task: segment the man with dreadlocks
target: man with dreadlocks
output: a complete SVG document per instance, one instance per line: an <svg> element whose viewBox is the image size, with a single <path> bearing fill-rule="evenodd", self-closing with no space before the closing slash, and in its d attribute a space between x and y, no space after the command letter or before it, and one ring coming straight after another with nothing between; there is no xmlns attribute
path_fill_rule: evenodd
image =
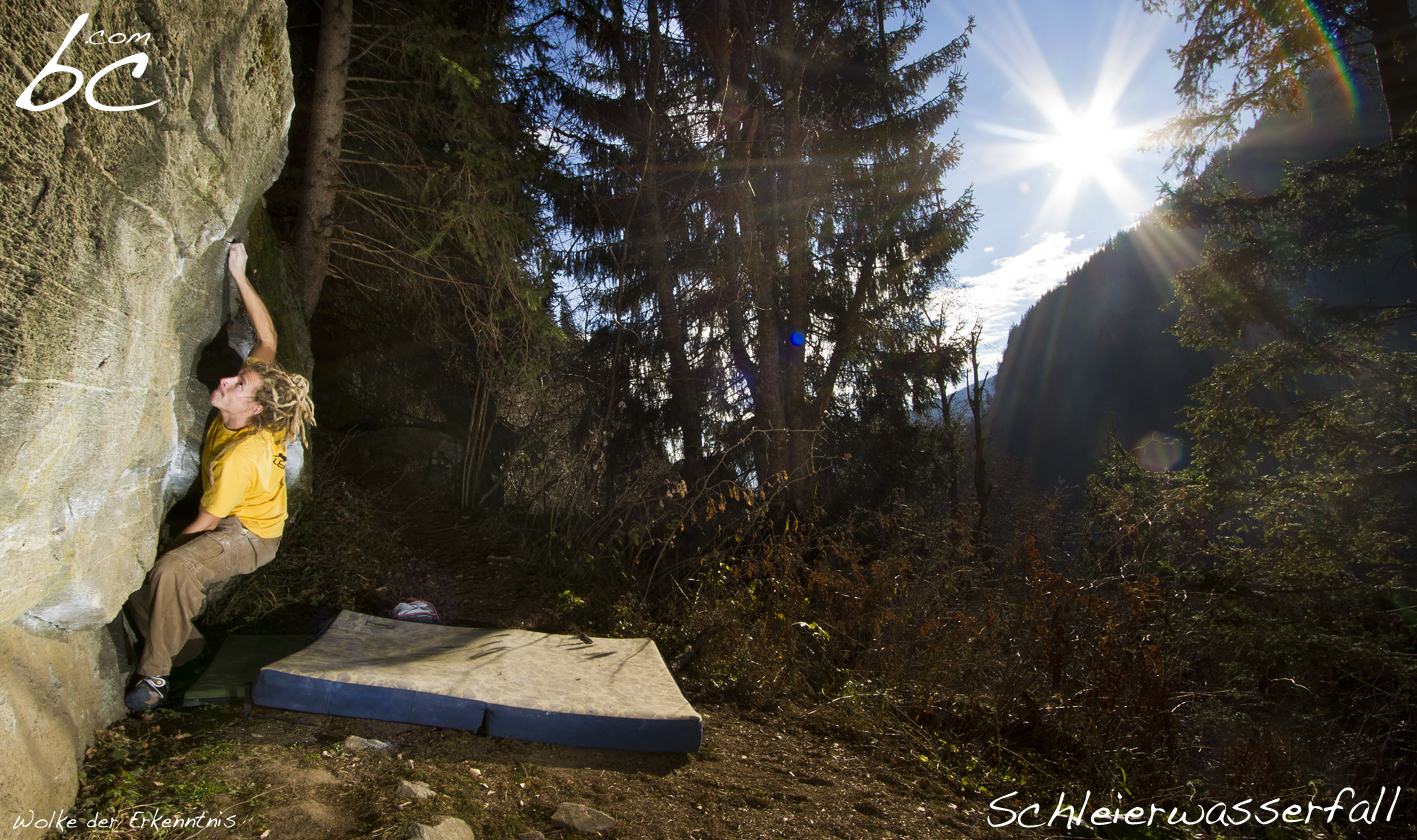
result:
<svg viewBox="0 0 1417 840"><path fill-rule="evenodd" d="M277 336L267 308L246 277L247 254L241 242L231 245L227 263L259 339L238 374L222 379L209 400L218 413L207 430L201 456L202 497L197 517L182 533L188 540L159 557L144 586L129 598L128 610L145 642L134 683L124 700L135 711L151 710L163 701L172 664L189 659L201 650L202 636L193 625L212 586L237 575L249 573L273 560L287 517L285 466L287 442L298 436L304 442L306 426L315 424L308 383L302 376L285 372L275 362Z"/></svg>

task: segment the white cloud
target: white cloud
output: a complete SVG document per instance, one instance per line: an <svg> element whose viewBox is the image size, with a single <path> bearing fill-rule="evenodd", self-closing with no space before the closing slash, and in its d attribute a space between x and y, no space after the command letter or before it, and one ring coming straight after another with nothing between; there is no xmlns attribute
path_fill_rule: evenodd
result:
<svg viewBox="0 0 1417 840"><path fill-rule="evenodd" d="M981 343L981 371L986 364L992 373L1002 357L1009 330L1039 298L1064 280L1068 273L1086 261L1098 249L1073 247L1084 235L1070 236L1063 232L1043 233L1040 241L1019 254L992 260L994 269L984 275L960 278L961 291L953 293L960 304L960 317L966 320L981 319L984 327Z"/></svg>

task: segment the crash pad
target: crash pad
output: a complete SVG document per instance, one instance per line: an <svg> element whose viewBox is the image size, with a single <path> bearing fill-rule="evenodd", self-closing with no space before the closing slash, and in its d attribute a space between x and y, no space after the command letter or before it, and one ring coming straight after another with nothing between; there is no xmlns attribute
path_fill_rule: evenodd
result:
<svg viewBox="0 0 1417 840"><path fill-rule="evenodd" d="M262 669L252 692L256 704L287 709L479 731L484 728L488 735L564 745L643 751L692 752L700 747L703 722L679 690L652 640L591 638L520 630L460 628L401 621L344 611L313 644Z"/></svg>
<svg viewBox="0 0 1417 840"><path fill-rule="evenodd" d="M194 684L183 693L183 705L188 707L201 705L242 702L246 695L247 688L255 682L261 668L303 648L309 641L309 635L301 634L268 636L228 635L216 655Z"/></svg>

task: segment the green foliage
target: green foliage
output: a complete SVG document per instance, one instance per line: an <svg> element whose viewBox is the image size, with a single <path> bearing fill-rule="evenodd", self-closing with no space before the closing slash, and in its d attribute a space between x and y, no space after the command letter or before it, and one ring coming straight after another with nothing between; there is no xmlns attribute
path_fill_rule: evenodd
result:
<svg viewBox="0 0 1417 840"><path fill-rule="evenodd" d="M655 1L640 9L568 1L549 4L545 18L563 24L565 68L554 90L566 119L554 127L567 146L565 186L551 195L557 216L579 239L566 264L593 309L583 350L597 388L588 398L585 444L642 441L633 423L684 457L680 474L691 483L751 471L762 485L785 473L797 482L785 497L810 498L811 456L823 416L836 408L838 390L892 344L900 357L920 357L925 351L904 346L927 331L917 314L946 278L949 258L961 248L977 217L968 194L949 199L942 180L959 159L959 145L932 141L963 97L962 61L967 34L913 61L906 55L923 30L923 7L916 3L703 4L689 8ZM926 89L944 83L940 94L928 98Z"/></svg>
<svg viewBox="0 0 1417 840"><path fill-rule="evenodd" d="M1175 277L1182 317L1175 331L1192 347L1227 347L1232 353L1196 391L1187 426L1195 436L1194 483L1219 521L1214 551L1221 560L1291 575L1385 575L1411 564L1412 477L1417 467L1417 361L1410 331L1400 329L1417 310L1410 284L1393 272L1411 271L1392 244L1403 242L1401 177L1415 143L1408 138L1291 172L1277 192L1256 199L1217 179L1206 178L1176 194L1171 212L1176 223L1205 227L1208 236L1202 264ZM1395 277L1363 283L1362 266L1369 266L1367 277Z"/></svg>
<svg viewBox="0 0 1417 840"><path fill-rule="evenodd" d="M1416 308L1402 192L1405 169L1417 146L1407 137L1335 160L1291 168L1277 191L1251 197L1218 176L1206 175L1172 195L1168 213L1174 225L1200 227L1207 237L1200 264L1175 276L1180 316L1175 332L1190 346L1224 350L1228 357L1195 389L1185 428L1195 437L1191 464L1177 473L1149 473L1119 446L1106 455L1088 484L1090 516L1081 555L1092 576L1155 577L1162 591L1184 600L1167 621L1178 642L1174 661L1187 663L1171 683L1181 738L1224 743L1224 783L1235 792L1296 790L1313 777L1338 785L1367 785L1391 768L1410 767L1417 750L1417 731L1403 711L1417 699L1417 637L1403 610L1414 590L1414 437L1417 431L1417 338L1407 325Z"/></svg>
<svg viewBox="0 0 1417 840"><path fill-rule="evenodd" d="M820 487L818 502L831 511L849 514L852 509L876 509L895 495L942 512L961 503L959 482L969 421L960 415L966 400L949 392L952 384L962 378L970 346L977 346L978 332L967 332L965 323L951 323L949 308L942 307L932 315L920 310L897 313L881 322L872 336L860 338L857 356L845 367L850 397L837 400L824 417L817 467Z"/></svg>
<svg viewBox="0 0 1417 840"><path fill-rule="evenodd" d="M535 138L516 55L523 46L506 27L509 7L482 3L451 11L441 3L412 1L360 7L352 46L329 282L312 326L323 361L315 373L334 424L442 424L462 432L471 414L479 448L485 452L499 402L543 373L559 334L547 311L553 282L537 261L545 243L538 189L547 157ZM486 471L500 456L495 446Z"/></svg>
<svg viewBox="0 0 1417 840"><path fill-rule="evenodd" d="M1303 110L1307 90L1312 84L1342 86L1351 82L1344 77L1355 71L1375 90L1380 63L1404 65L1403 49L1412 49L1412 19L1405 3L1386 0L1141 0L1148 11L1172 13L1191 30L1187 42L1170 54L1181 75L1175 87L1184 109L1163 131L1164 140L1175 150L1173 160L1187 178L1195 176L1207 152L1240 136L1245 118L1271 114L1293 114ZM1386 67L1382 87L1398 127L1407 120L1396 117L1398 110L1410 110L1407 90ZM1214 85L1216 74L1229 78L1228 88ZM1397 27L1384 14L1407 20Z"/></svg>
<svg viewBox="0 0 1417 840"><path fill-rule="evenodd" d="M871 509L787 519L770 515L777 482L748 491L727 483L675 495L645 483L640 497L623 496L584 537L590 559L576 566L577 612L589 623L658 637L666 651L688 650L690 686L753 706L793 706L810 715L890 736L909 760L960 771L980 788L1079 782L1159 803L1262 793L1308 798L1343 785L1408 784L1417 738L1408 713L1417 697L1411 544L1413 517L1414 341L1404 319L1413 313L1399 178L1411 140L1293 170L1275 195L1255 198L1210 177L1172 196L1172 220L1201 225L1208 236L1202 264L1177 277L1181 335L1187 343L1227 354L1200 389L1188 423L1197 447L1188 469L1151 473L1120 445L1109 450L1088 484L1088 516L1075 542L1060 527L1051 500L1017 501L993 537L996 563L976 543L969 510L927 495L890 495L874 478L893 457L915 470L938 469L935 488L961 467L921 457L927 430L905 407L923 407L910 382L929 378L908 344L892 345L883 331L874 370L863 363L855 417L826 432L844 488L856 488Z"/></svg>

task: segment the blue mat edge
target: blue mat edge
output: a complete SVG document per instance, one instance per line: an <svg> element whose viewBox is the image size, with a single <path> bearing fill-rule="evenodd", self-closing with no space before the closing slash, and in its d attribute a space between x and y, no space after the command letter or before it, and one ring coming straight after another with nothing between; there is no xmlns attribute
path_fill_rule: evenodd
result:
<svg viewBox="0 0 1417 840"><path fill-rule="evenodd" d="M488 736L570 746L644 752L697 752L702 744L703 725L701 716L669 720L610 717L519 708L402 689L356 685L293 675L264 668L260 673L251 694L254 703L264 706L306 712L478 731L486 719Z"/></svg>
<svg viewBox="0 0 1417 840"><path fill-rule="evenodd" d="M486 708L483 702L411 690L365 686L296 676L263 668L253 688L252 701L260 705L298 711L354 717L476 731L481 728Z"/></svg>
<svg viewBox="0 0 1417 840"><path fill-rule="evenodd" d="M701 717L673 719L622 718L528 709L491 704L487 708L487 735L560 745L642 752L669 752L674 753L697 752L701 746L703 727Z"/></svg>

